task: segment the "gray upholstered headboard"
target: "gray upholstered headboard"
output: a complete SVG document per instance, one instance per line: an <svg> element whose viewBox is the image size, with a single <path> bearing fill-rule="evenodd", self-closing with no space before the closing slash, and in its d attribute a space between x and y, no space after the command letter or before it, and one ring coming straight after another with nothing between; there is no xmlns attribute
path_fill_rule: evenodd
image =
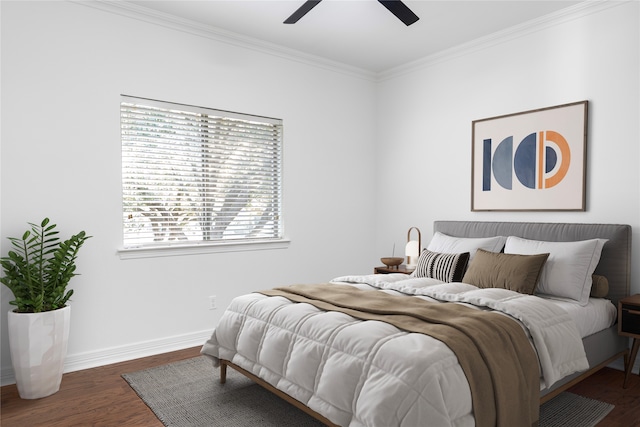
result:
<svg viewBox="0 0 640 427"><path fill-rule="evenodd" d="M574 241L598 238L609 239L603 248L601 258L594 273L607 277L610 289L608 297L617 305L618 300L629 295L630 287L631 253L631 226L627 225L611 224L553 223L509 222L444 221L434 221L434 230L451 236L464 237L516 236L528 239L550 241Z"/></svg>

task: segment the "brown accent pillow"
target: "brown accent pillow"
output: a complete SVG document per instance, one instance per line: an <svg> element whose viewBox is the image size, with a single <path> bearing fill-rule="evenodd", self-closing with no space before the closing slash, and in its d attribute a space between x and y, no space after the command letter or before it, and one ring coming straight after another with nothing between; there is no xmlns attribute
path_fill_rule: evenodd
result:
<svg viewBox="0 0 640 427"><path fill-rule="evenodd" d="M526 294L533 294L542 269L550 253L531 255L510 254L490 252L482 249L478 249L469 266L467 271L462 280L465 283L471 284L481 288L504 288Z"/></svg>
<svg viewBox="0 0 640 427"><path fill-rule="evenodd" d="M591 297L601 298L605 298L608 294L609 290L609 286L608 279L604 276L594 274L592 277L592 285L590 293Z"/></svg>

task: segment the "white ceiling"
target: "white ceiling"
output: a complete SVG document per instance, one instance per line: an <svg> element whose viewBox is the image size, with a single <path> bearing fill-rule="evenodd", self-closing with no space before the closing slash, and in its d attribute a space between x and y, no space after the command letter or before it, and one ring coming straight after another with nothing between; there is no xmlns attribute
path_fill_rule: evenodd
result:
<svg viewBox="0 0 640 427"><path fill-rule="evenodd" d="M494 33L538 19L581 2L560 0L501 0L495 1L473 0L461 1L407 0L403 1L420 19L410 27L406 26L376 0L324 0L295 24L283 24L284 20L303 4L305 0L130 0L134 7L151 9L158 16L168 15L210 27L212 31L240 35L246 40L252 40L264 44L273 44L320 57L372 73L381 73Z"/></svg>

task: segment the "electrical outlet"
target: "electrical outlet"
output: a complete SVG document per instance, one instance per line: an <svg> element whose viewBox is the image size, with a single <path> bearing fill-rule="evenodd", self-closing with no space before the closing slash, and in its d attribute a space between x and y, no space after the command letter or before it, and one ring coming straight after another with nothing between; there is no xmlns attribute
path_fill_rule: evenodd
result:
<svg viewBox="0 0 640 427"><path fill-rule="evenodd" d="M213 310L217 309L216 302L216 297L215 295L211 295L210 297L209 295L209 310Z"/></svg>

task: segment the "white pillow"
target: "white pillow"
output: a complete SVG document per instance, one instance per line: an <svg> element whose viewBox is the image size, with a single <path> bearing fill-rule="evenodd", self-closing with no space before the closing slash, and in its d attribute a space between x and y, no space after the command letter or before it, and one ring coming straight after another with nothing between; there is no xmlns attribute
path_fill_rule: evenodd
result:
<svg viewBox="0 0 640 427"><path fill-rule="evenodd" d="M466 238L450 236L436 231L427 248L429 250L433 252L446 253L460 253L469 252L470 256L469 260L471 260L479 248L492 252L500 252L505 245L506 237L502 236L489 237L485 238Z"/></svg>
<svg viewBox="0 0 640 427"><path fill-rule="evenodd" d="M530 240L513 236L509 236L506 241L504 252L512 254L521 254L528 255L546 253L550 254L542 270L536 290L536 294L575 301L584 307L588 304L592 281L592 275L600 259L602 249L607 239L593 239L581 241L565 242L553 242Z"/></svg>

